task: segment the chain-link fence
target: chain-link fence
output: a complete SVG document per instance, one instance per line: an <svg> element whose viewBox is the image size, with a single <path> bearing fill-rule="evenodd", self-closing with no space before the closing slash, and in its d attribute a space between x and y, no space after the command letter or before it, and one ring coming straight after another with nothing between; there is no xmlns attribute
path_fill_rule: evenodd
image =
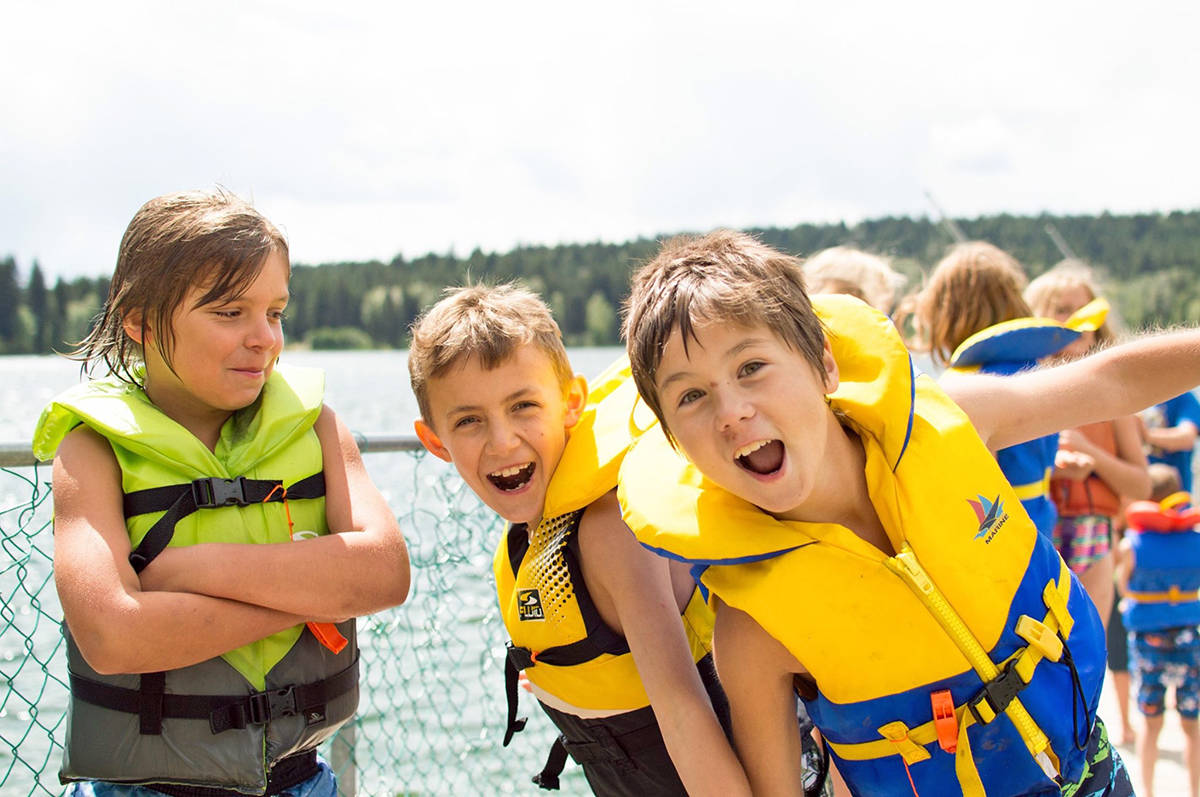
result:
<svg viewBox="0 0 1200 797"><path fill-rule="evenodd" d="M496 606L490 563L500 523L459 480L453 469L414 450L415 440L361 440L369 470L398 515L409 545L413 574L411 596L403 606L358 620L363 680L358 715L322 751L338 772L344 795L537 794L530 776L541 769L555 731L528 694L522 695L522 714L530 717L529 727L507 749L500 746L504 726L503 655L504 631ZM53 545L48 465L14 465L33 458L6 445L0 457L0 501L0 745L0 795L61 795L57 774L61 756L67 698L64 643L60 628L61 614L52 576ZM569 763L563 782L564 793L588 793L579 769Z"/></svg>

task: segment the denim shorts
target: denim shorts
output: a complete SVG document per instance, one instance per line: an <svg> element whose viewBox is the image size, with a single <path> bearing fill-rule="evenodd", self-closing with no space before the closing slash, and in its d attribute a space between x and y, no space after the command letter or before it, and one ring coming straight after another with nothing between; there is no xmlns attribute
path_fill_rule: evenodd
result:
<svg viewBox="0 0 1200 797"><path fill-rule="evenodd" d="M100 781L83 781L70 784L66 792L66 797L163 797L163 793L145 785L122 784ZM337 797L337 783L333 772L325 760L318 756L319 771L306 780L282 792L280 797Z"/></svg>

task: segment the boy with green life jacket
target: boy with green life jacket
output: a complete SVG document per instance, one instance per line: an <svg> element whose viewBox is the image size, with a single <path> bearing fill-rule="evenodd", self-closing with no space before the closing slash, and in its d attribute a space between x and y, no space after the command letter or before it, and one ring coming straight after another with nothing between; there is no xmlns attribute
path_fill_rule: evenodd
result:
<svg viewBox="0 0 1200 797"><path fill-rule="evenodd" d="M472 286L451 290L415 323L408 367L421 415L414 427L428 451L451 464L483 502L510 524L495 553L494 570L501 611L511 641L505 666L509 708L505 745L525 723L516 717L518 671L523 670L540 705L562 733L543 772L534 779L544 788L555 788L567 754L581 764L591 789L598 795L749 795L747 783L718 718L726 709L709 654L712 614L699 596L686 566L665 561L640 547L622 521L615 496L616 470L633 434L636 392L620 362L590 386L572 371L557 326L539 297L513 286Z"/></svg>
<svg viewBox="0 0 1200 797"><path fill-rule="evenodd" d="M77 353L87 368L102 361L111 374L66 391L45 408L33 437L34 454L54 461L54 575L64 614L70 695L61 779L73 795L92 796L292 794L334 797L334 776L315 749L353 715L359 693L354 617L404 602L410 584L407 551L395 518L366 474L350 431L322 401L324 381L319 371L278 367L290 271L286 241L274 226L239 198L220 191L176 193L152 199L138 211L124 235L103 316Z"/></svg>
<svg viewBox="0 0 1200 797"><path fill-rule="evenodd" d="M807 297L796 261L742 234L721 230L706 237L673 241L635 275L625 326L634 380L666 433L643 433L622 462L619 493L626 521L647 548L696 567L716 609L715 656L731 705L735 745L756 795L801 794L792 766L801 746L789 714L795 692L802 696L850 792L859 795L1130 794L1129 780L1096 715L1104 674L1104 634L1094 607L1046 537L1040 536L989 450L1134 410L1200 382L1200 331L1148 337L1066 365L1009 377L981 376L955 383L952 397L916 369L889 319L850 297Z"/></svg>

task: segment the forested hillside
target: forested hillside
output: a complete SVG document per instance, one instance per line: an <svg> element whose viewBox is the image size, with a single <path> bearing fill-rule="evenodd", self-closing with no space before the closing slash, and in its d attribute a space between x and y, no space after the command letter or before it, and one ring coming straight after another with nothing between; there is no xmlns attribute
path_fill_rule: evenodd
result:
<svg viewBox="0 0 1200 797"><path fill-rule="evenodd" d="M405 347L408 327L420 309L436 299L443 287L471 280L503 281L517 279L544 295L552 307L570 345L617 344L619 311L632 269L653 254L657 242L643 239L629 242L520 247L505 253L472 252L468 257L430 254L410 260L398 256L390 262L296 264L286 330L290 342L322 347ZM1032 278L1063 257L1046 228L1051 225L1075 254L1095 266L1106 281L1108 293L1130 328L1200 320L1200 210L1165 214L1024 217L1001 215L955 221L967 238L987 240L1016 255ZM0 354L61 351L84 334L107 293L108 278L81 278L47 285L41 266L35 262L25 267L9 257L0 261ZM803 224L790 228L750 229L769 244L804 257L832 245L849 244L892 258L895 267L909 276L909 288L919 287L922 273L933 266L953 241L947 227L925 218L881 218L854 224Z"/></svg>

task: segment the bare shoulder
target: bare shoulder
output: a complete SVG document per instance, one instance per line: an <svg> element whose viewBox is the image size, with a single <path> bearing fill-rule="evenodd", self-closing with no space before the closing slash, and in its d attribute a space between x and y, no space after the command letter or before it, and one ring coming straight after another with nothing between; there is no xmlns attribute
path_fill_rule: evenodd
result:
<svg viewBox="0 0 1200 797"><path fill-rule="evenodd" d="M119 467L110 444L102 435L85 425L80 425L67 434L58 446L55 456L53 474L56 504L60 504L70 499L75 489L83 489L89 484L100 482L119 483Z"/></svg>
<svg viewBox="0 0 1200 797"><path fill-rule="evenodd" d="M583 516L580 520L580 546L607 548L613 546L627 550L641 547L620 514L620 505L617 501L617 490L610 490L591 503L583 511Z"/></svg>
<svg viewBox="0 0 1200 797"><path fill-rule="evenodd" d="M354 454L358 453L357 445L350 430L330 406L323 404L321 410L314 424L314 430L324 445L334 445L344 450L348 444L353 448Z"/></svg>
<svg viewBox="0 0 1200 797"><path fill-rule="evenodd" d="M787 649L783 644L773 637L748 613L724 603L718 597L714 633L716 654L720 665L722 649L736 651L735 658L747 665L751 671L761 673L789 672L796 675L807 676L807 670Z"/></svg>

